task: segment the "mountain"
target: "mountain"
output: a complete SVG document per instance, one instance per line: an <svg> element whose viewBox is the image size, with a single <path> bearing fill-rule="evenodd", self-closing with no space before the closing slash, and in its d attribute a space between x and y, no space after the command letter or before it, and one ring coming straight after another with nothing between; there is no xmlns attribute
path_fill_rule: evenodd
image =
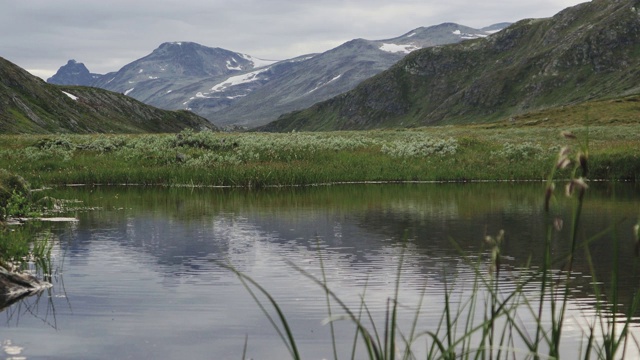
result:
<svg viewBox="0 0 640 360"><path fill-rule="evenodd" d="M419 28L393 39L375 40L356 39L321 54L311 54L281 61L262 60L248 55L217 48L211 48L189 42L165 43L148 55L125 66L119 71L101 76L90 85L126 94L151 105L167 109L189 109L220 125L239 125L251 127L265 124L290 111L302 109L352 89L360 82L387 69L409 53L421 48L484 37L499 29L501 24L487 30L475 29L452 23L446 23L435 26Z"/></svg>
<svg viewBox="0 0 640 360"><path fill-rule="evenodd" d="M421 48L458 42L487 36L489 32L451 23L447 23L435 26L419 28L393 39L377 40L354 39L324 53L278 63L262 70L260 75L268 79L256 87L243 91L244 84L228 88L235 91L231 96L241 96L227 107L215 112L210 112L196 107L201 104L208 106L214 103L209 99L197 99L188 104L194 111L214 120L219 124L238 124L250 127L265 124L278 118L279 115L298 109L302 109L352 89L361 82L387 69L411 52ZM204 96L219 96L216 92L204 94Z"/></svg>
<svg viewBox="0 0 640 360"><path fill-rule="evenodd" d="M103 75L90 73L89 71L83 63L79 63L72 59L68 61L68 63L60 68L54 75L47 80L48 83L62 85L74 85L89 86Z"/></svg>
<svg viewBox="0 0 640 360"><path fill-rule="evenodd" d="M301 111L287 114L262 129L269 131L351 129L418 126L440 124L482 122L511 117L529 111L582 102L587 100L629 95L640 91L640 0L594 0L564 10L551 18L523 20L491 36L457 44L434 47L413 52L388 70L360 84L356 89Z"/></svg>
<svg viewBox="0 0 640 360"><path fill-rule="evenodd" d="M170 111L157 109L124 95L101 89L77 86L61 86L48 84L12 63L0 57L0 133L84 133L107 132L132 133L149 132L176 132L186 128L208 129L215 130L215 126L205 119L187 111Z"/></svg>

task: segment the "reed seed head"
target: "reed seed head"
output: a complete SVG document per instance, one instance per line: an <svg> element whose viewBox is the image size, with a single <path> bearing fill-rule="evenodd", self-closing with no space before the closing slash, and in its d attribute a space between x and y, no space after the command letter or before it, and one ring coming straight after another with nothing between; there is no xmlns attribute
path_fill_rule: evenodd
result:
<svg viewBox="0 0 640 360"><path fill-rule="evenodd" d="M557 216L554 220L554 227L557 231L561 231L563 227L563 219L558 217Z"/></svg>
<svg viewBox="0 0 640 360"><path fill-rule="evenodd" d="M588 176L588 152L584 152L580 151L577 155L577 160L581 167L583 176Z"/></svg>
<svg viewBox="0 0 640 360"><path fill-rule="evenodd" d="M565 194L567 197L571 197L573 195L574 187L573 180L565 185Z"/></svg>
<svg viewBox="0 0 640 360"><path fill-rule="evenodd" d="M565 193L567 197L571 197L573 194L575 190L579 190L581 197L588 188L588 186L585 181L581 176L580 178L572 179L565 187Z"/></svg>
<svg viewBox="0 0 640 360"><path fill-rule="evenodd" d="M556 168L560 169L564 169L570 165L571 161L568 156L569 156L570 150L568 146L564 146L560 151L558 155L558 159L556 164Z"/></svg>
<svg viewBox="0 0 640 360"><path fill-rule="evenodd" d="M550 182L548 185L545 192L545 211L547 212L549 211L550 201L553 194L553 192L555 188L555 183Z"/></svg>

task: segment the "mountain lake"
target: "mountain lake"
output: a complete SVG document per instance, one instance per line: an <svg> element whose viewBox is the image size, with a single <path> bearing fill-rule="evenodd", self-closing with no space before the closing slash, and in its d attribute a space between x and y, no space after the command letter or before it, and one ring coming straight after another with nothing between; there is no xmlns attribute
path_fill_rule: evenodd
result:
<svg viewBox="0 0 640 360"><path fill-rule="evenodd" d="M533 270L542 263L545 240L550 232L553 256L569 253L572 203L559 182L550 214L544 212L544 183L404 184L359 184L285 188L250 189L134 187L71 187L48 190L54 198L76 200L62 216L75 217L76 221L43 224L53 240L51 289L8 306L0 314L0 359L240 359L284 359L292 357L272 324L237 276L220 264L230 264L265 288L282 308L303 359L334 359L327 295L307 274L322 280L323 268L328 287L372 330L371 320L382 338L386 314L398 285L398 329L409 337L415 317L417 338L411 350L417 359L424 358L432 340L424 332L437 330L445 309L445 293L449 294L453 313L468 314L464 306L479 271L485 275L490 268L490 251L484 236L494 236L504 229L500 278L502 292L514 289L525 264ZM640 215L640 186L635 184L592 182L585 198L578 238L582 241L610 229L589 244L597 278L606 288L612 269L613 239L618 238L620 246L620 300L627 305L639 281L633 265L636 244L632 230ZM578 250L573 267L571 293L563 331L563 354L576 359L595 305L590 266L582 250ZM334 299L330 303L337 357L351 359L356 327L352 321L339 318L345 313ZM529 309L517 312L523 327L533 329L534 320ZM280 323L272 307L255 287L250 287L276 323ZM358 340L354 359L367 358L362 340ZM634 315L630 331L636 337L640 335ZM563 275L561 263L553 267L559 276ZM477 312L484 309L484 300L479 299ZM404 346L398 334L398 352Z"/></svg>

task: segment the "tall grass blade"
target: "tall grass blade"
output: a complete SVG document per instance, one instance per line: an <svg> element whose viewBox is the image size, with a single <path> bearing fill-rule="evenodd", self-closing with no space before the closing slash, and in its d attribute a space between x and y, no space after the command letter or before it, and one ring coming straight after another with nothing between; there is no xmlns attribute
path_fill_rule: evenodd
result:
<svg viewBox="0 0 640 360"><path fill-rule="evenodd" d="M327 291L331 297L346 313L348 318L356 325L362 337L373 356L372 359L384 359L383 346L380 342L376 344L375 339L349 307L329 288L322 281L290 261L285 261L294 269Z"/></svg>
<svg viewBox="0 0 640 360"><path fill-rule="evenodd" d="M282 339L290 353L293 359L297 360L301 359L296 343L295 338L286 318L280 307L270 293L254 280L231 265L218 262L218 265L233 272L238 277L269 320ZM250 283L253 286L266 297L277 313L280 322L284 329L285 333L283 334L262 303L257 297L253 291L249 286Z"/></svg>
<svg viewBox="0 0 640 360"><path fill-rule="evenodd" d="M328 288L326 275L324 263L322 253L320 246L319 240L316 236L316 246L318 249L318 256L320 264L320 267L322 275L322 280L325 285L325 288ZM338 360L337 348L336 343L335 332L333 322L329 322L333 353L335 360ZM330 319L332 316L331 302L330 297L327 291L325 289L325 296L326 300L328 315Z"/></svg>

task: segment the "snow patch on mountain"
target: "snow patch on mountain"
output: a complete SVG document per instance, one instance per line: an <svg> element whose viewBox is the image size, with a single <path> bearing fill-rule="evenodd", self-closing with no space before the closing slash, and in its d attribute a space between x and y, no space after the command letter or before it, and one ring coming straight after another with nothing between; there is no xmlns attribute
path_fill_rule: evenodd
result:
<svg viewBox="0 0 640 360"><path fill-rule="evenodd" d="M383 51L391 53L403 53L407 54L412 52L413 51L420 49L421 48L411 44L395 44L383 43L379 48Z"/></svg>
<svg viewBox="0 0 640 360"><path fill-rule="evenodd" d="M459 29L452 32L455 35L457 35L461 37L461 39L475 39L485 37L489 35L485 34L476 34L462 33Z"/></svg>
<svg viewBox="0 0 640 360"><path fill-rule="evenodd" d="M269 70L269 68L266 68L240 75L230 77L224 81L215 85L211 89L211 91L216 92L222 92L230 87L246 83L252 82L258 80L258 75Z"/></svg>
<svg viewBox="0 0 640 360"><path fill-rule="evenodd" d="M253 63L253 67L255 68L259 68L272 65L273 64L279 61L277 60L270 60L260 59L247 54L238 54L241 56L245 59Z"/></svg>
<svg viewBox="0 0 640 360"><path fill-rule="evenodd" d="M135 88L130 88L132 89L129 89L124 92L124 95L127 95L132 92Z"/></svg>
<svg viewBox="0 0 640 360"><path fill-rule="evenodd" d="M78 100L78 97L70 93L63 91L62 91L63 93L73 100L76 101Z"/></svg>
<svg viewBox="0 0 640 360"><path fill-rule="evenodd" d="M241 71L242 69L237 63L235 59L232 59L235 64L235 66L233 65L231 60L227 60L226 63L226 65L227 69L232 70L236 70Z"/></svg>
<svg viewBox="0 0 640 360"><path fill-rule="evenodd" d="M319 85L318 85L313 89L307 92L305 95L312 93L320 88L325 86L339 79L342 75L343 74L340 74L328 81Z"/></svg>

